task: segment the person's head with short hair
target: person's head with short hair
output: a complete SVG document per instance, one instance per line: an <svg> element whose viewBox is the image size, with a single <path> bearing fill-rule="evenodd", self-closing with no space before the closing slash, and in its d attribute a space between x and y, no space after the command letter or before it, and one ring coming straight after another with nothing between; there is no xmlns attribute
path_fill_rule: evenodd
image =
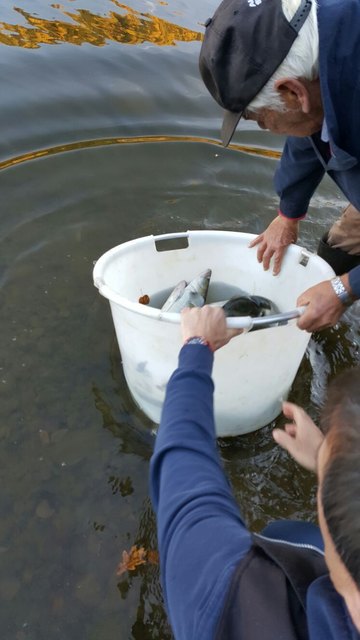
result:
<svg viewBox="0 0 360 640"><path fill-rule="evenodd" d="M360 631L360 366L345 372L333 380L329 386L321 421L325 437L318 454L318 474L319 478L318 499L319 522L325 545L325 558L334 587L343 597L356 628Z"/></svg>
<svg viewBox="0 0 360 640"><path fill-rule="evenodd" d="M316 5L316 0L224 0L208 23L199 59L200 70L205 84L217 102L226 110L222 132L224 146L228 145L241 117L257 121L260 127L279 133L302 136L310 135L320 129L323 119L323 112L318 75L319 45Z"/></svg>

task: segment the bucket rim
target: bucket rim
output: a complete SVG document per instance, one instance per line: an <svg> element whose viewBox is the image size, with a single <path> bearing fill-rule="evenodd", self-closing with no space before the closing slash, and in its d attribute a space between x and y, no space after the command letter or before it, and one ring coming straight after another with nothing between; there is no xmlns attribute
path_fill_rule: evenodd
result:
<svg viewBox="0 0 360 640"><path fill-rule="evenodd" d="M250 241L258 235L252 233L222 230L189 230L187 231L155 235L151 234L121 243L103 253L94 264L93 275L94 286L98 289L100 294L108 300L133 313L155 320L173 324L180 324L181 318L180 313L163 312L159 309L136 302L131 301L127 298L115 292L112 288L107 285L102 276L105 267L120 250L125 250L134 245L138 246L142 243L155 242L165 240L179 239L203 236L212 236L233 237L237 236ZM247 317L231 318L227 318L227 324L229 328L249 329L253 324L254 317L246 316ZM288 251L298 253L302 252L310 257L315 254L300 246L292 244L288 246ZM303 308L290 311L288 313L295 313L294 317L298 317L302 314Z"/></svg>
<svg viewBox="0 0 360 640"><path fill-rule="evenodd" d="M115 303L133 312L158 320L162 320L173 323L180 323L180 313L163 312L159 309L131 301L117 293L113 289L107 285L102 276L106 266L120 251L124 251L132 246L149 243L150 241L154 243L164 240L168 240L179 239L203 236L212 236L216 235L224 237L234 237L236 236L250 240L256 237L256 234L232 231L218 230L188 230L186 231L155 235L151 234L121 243L103 253L94 264L93 273L93 279L94 285L102 296Z"/></svg>

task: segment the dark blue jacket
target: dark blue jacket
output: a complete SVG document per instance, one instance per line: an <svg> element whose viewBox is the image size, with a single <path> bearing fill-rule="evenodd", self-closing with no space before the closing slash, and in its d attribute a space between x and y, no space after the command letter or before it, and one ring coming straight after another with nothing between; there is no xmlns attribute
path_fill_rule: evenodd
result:
<svg viewBox="0 0 360 640"><path fill-rule="evenodd" d="M224 472L216 443L213 408L213 383L211 378L213 355L206 345L185 345L179 355L179 366L169 381L161 421L151 462L150 482L152 502L157 516L158 540L163 591L166 607L176 640L232 640L227 630L239 621L248 620L249 613L254 612L260 635L236 634L236 640L247 640L251 637L258 637L262 640L280 640L269 623L274 605L274 584L264 598L264 585L274 581L274 573L277 569L268 553L259 569L259 558L255 559L261 578L257 592L254 572L247 573L243 563L251 563L256 543L244 523ZM311 582L306 594L306 610L308 637L312 640L359 640L359 636L350 620L343 600L334 590L327 574ZM253 587L250 602L239 603L239 618L226 619L236 610L233 605L243 585L236 582L234 596L234 578L237 572L242 574L245 593L250 592L251 582ZM321 551L309 548L309 554L315 554L321 559ZM302 539L304 527L311 526L297 522ZM226 638L221 636L219 625L227 629ZM278 616L289 617L289 612L284 608ZM283 576L279 574L279 585L283 583ZM292 542L284 543L291 550ZM298 545L293 545L295 555Z"/></svg>
<svg viewBox="0 0 360 640"><path fill-rule="evenodd" d="M329 135L330 153L321 141L321 132L307 138L288 137L275 178L275 186L280 199L280 210L287 218L300 219L306 214L310 200L325 172L334 180L351 204L360 210L360 6L359 0L318 0L319 58L319 75L324 114ZM360 266L350 271L350 285L355 295L360 298Z"/></svg>

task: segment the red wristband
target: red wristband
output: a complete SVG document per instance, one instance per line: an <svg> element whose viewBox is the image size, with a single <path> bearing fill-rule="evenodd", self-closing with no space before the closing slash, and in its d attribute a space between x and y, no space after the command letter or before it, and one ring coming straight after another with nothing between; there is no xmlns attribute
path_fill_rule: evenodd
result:
<svg viewBox="0 0 360 640"><path fill-rule="evenodd" d="M279 209L278 210L278 214L279 216L291 221L296 222L301 220L305 218L306 217L306 213L300 216L296 217L290 217L286 215Z"/></svg>

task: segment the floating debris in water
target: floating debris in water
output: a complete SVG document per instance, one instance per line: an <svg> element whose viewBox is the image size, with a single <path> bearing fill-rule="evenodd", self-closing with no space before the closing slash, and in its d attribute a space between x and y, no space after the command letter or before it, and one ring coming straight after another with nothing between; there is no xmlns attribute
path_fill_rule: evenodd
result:
<svg viewBox="0 0 360 640"><path fill-rule="evenodd" d="M158 552L155 550L147 550L143 547L138 548L134 544L128 553L125 549L122 553L122 560L119 564L116 571L116 575L119 576L128 571L133 571L139 566L147 563L154 565L158 564L159 560Z"/></svg>

